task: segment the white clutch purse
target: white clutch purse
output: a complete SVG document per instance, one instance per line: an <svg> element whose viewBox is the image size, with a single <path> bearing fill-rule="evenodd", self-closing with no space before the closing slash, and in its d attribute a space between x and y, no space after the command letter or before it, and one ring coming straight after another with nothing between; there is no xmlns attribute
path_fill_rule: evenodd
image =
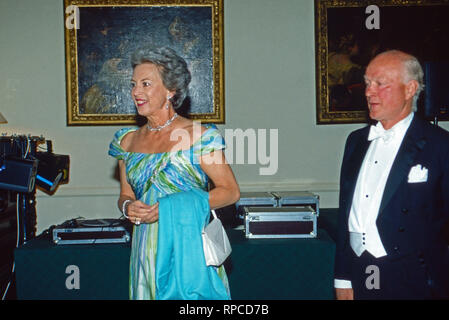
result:
<svg viewBox="0 0 449 320"><path fill-rule="evenodd" d="M209 266L219 266L223 264L223 263L230 254L232 250L229 240L220 219L218 219L214 210L211 210L214 219L203 229L202 233L203 247L206 264Z"/></svg>

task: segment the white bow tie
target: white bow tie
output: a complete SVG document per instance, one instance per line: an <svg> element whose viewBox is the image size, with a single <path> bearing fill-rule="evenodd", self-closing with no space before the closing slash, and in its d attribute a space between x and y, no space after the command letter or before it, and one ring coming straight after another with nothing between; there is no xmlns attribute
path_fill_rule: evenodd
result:
<svg viewBox="0 0 449 320"><path fill-rule="evenodd" d="M378 138L382 138L386 144L387 143L394 137L394 131L392 130L386 130L383 128L379 126L375 126L373 124L370 128L368 139L370 141L374 140Z"/></svg>

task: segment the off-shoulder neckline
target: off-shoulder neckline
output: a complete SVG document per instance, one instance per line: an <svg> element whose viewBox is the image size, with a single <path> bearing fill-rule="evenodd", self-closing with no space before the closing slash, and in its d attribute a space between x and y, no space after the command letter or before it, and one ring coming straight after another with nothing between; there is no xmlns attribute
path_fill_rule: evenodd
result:
<svg viewBox="0 0 449 320"><path fill-rule="evenodd" d="M205 135L211 130L216 128L212 126L208 128L202 133L202 134L199 139L198 139L187 149L183 149L175 151L171 151L152 153L138 152L128 151L124 150L122 146L121 145L121 141L125 135L133 131L136 131L140 128L126 128L122 129L128 131L118 139L118 145L123 152L127 154L133 154L152 155L173 154L180 153L192 150L195 145L202 140Z"/></svg>

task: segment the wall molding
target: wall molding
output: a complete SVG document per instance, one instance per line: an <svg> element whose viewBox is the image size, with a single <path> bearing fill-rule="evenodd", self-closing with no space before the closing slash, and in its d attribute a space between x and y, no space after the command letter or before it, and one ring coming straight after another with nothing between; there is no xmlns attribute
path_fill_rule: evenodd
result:
<svg viewBox="0 0 449 320"><path fill-rule="evenodd" d="M70 197L87 197L110 196L114 196L118 197L120 192L120 187L100 186L73 187L59 186L55 193L53 195L49 195L39 190L37 190L36 194L36 198L50 198L55 197L53 198Z"/></svg>
<svg viewBox="0 0 449 320"><path fill-rule="evenodd" d="M255 191L253 192L264 191L293 191L328 192L339 192L339 184L331 182L314 182L310 183L292 182L263 182L261 183L243 183L239 184L240 188L242 192L248 192Z"/></svg>
<svg viewBox="0 0 449 320"><path fill-rule="evenodd" d="M339 192L339 184L332 182L314 182L310 183L292 182L250 182L248 183L239 183L240 189L243 192L275 191L299 191L322 192ZM120 190L119 186L115 187L107 186L95 186L73 187L61 185L55 193L51 196L39 190L37 191L36 196L38 198L42 198L53 197L57 198L62 197L74 197L119 196Z"/></svg>

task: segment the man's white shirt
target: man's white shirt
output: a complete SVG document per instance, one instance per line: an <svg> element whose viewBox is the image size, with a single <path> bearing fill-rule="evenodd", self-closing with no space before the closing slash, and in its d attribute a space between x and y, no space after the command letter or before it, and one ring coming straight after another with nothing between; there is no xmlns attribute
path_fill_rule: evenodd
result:
<svg viewBox="0 0 449 320"><path fill-rule="evenodd" d="M368 149L362 164L357 180L348 222L348 227L350 235L350 246L357 256L360 256L365 250L377 258L387 255L379 235L376 224L378 214L386 183L393 164L406 132L409 127L414 116L413 112L400 121L388 130L384 130L382 125L379 121L375 128L371 128L368 140L373 140ZM352 288L351 281L345 280L335 279L334 284L335 288ZM384 135L384 137L378 137L378 135Z"/></svg>

